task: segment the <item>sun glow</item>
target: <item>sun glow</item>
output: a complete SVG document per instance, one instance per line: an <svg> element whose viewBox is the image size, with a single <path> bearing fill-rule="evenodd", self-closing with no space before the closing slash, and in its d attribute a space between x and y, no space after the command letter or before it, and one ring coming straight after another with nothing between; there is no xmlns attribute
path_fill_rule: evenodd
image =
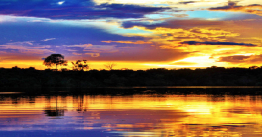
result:
<svg viewBox="0 0 262 137"><path fill-rule="evenodd" d="M216 59L212 58L209 57L211 56L198 56L196 57L190 57L180 60L179 60L172 62L172 64L177 65L179 65L181 61L182 62L186 62L190 65L181 66L184 67L206 67L215 66L213 65L218 66L223 66L227 64L221 62L217 62ZM192 64L194 65L191 65Z"/></svg>

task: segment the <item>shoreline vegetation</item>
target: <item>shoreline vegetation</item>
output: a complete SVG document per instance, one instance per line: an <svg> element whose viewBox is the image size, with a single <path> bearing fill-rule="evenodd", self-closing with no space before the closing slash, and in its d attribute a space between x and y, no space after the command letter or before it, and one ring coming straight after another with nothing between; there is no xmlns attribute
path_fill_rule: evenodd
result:
<svg viewBox="0 0 262 137"><path fill-rule="evenodd" d="M262 67L238 68L228 68L212 66L204 69L174 69L170 70L162 68L143 70L91 70L87 71L79 70L69 70L63 69L60 71L50 69L42 70L37 70L32 67L23 69L16 67L10 69L6 68L0 68L0 86L3 88L54 88L58 87L67 88L93 88L116 87L158 87L165 86L166 88L174 86L207 86L201 88L208 88L208 86L217 86L218 89L220 85L221 86L241 86L244 88L250 88L247 86L257 86L255 88L259 88L259 86L262 86Z"/></svg>

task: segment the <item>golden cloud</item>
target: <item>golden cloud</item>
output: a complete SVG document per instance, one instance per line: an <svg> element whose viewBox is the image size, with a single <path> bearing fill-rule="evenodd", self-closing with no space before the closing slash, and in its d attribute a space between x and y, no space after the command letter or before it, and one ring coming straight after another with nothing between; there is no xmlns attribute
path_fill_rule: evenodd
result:
<svg viewBox="0 0 262 137"><path fill-rule="evenodd" d="M230 31L231 26L238 22L226 22L224 26L220 26L220 30L218 27L196 27L188 29L184 28L172 28L158 27L154 29L148 29L144 27L139 27L141 29L152 32L152 34L143 36L148 40L146 42L153 42L156 48L162 50L164 49L169 50L178 50L181 52L190 53L188 55L176 60L174 59L169 65L179 66L206 67L214 65L221 66L235 66L237 61L237 57L254 55L255 56L262 54L262 48L258 42L261 39L257 37L255 39L249 38L245 35L249 34L244 31L242 33L239 29L237 33L237 31L233 29ZM252 61L248 61L243 64L236 64L248 67L255 61L253 59ZM240 24L244 26L243 28L248 27L246 24ZM190 44L190 41L197 43L198 44ZM245 33L244 37L240 34ZM230 60L230 56L234 56Z"/></svg>
<svg viewBox="0 0 262 137"><path fill-rule="evenodd" d="M160 27L152 30L144 28L145 29L148 31L150 31L154 34L151 34L153 35L146 37L150 39L149 42L156 43L160 48L165 49L170 49L174 48L179 49L181 48L181 44L178 44L184 41L225 41L229 38L231 38L239 36L240 34L219 29L201 28L184 29L180 28L179 29L167 28ZM187 46L182 46L182 48L185 47Z"/></svg>

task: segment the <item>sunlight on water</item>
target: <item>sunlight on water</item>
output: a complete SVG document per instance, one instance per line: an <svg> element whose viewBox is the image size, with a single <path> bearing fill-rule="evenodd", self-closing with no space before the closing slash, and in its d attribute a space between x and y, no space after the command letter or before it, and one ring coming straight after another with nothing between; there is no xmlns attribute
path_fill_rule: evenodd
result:
<svg viewBox="0 0 262 137"><path fill-rule="evenodd" d="M111 95L56 95L50 96L44 95L34 96L14 95L1 95L0 108L0 131L7 134L16 132L21 133L47 131L46 133L54 134L54 132L70 132L76 131L80 132L91 133L97 136L95 133L104 133L100 136L123 136L127 137L142 136L234 136L247 136L251 137L256 136L262 136L262 118L261 114L262 110L262 95L219 95L197 94L189 94L185 95L179 94L149 94L119 95L115 96Z"/></svg>

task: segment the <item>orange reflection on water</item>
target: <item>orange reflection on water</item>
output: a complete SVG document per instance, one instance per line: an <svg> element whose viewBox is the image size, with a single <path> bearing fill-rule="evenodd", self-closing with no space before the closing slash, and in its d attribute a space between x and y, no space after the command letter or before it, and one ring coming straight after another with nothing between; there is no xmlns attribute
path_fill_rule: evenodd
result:
<svg viewBox="0 0 262 137"><path fill-rule="evenodd" d="M44 125L39 130L53 130L48 125L64 124L63 128L67 126L74 129L88 130L99 129L110 132L116 132L128 137L135 136L198 136L261 136L262 127L262 96L235 96L225 95L221 96L209 95L162 95L154 94L152 95L113 96L107 96L99 95L93 96L89 95L51 96L37 96L32 98L22 97L17 98L5 97L0 101L0 124L11 126L9 127L1 127L0 130L26 130L18 127L11 127L13 125L26 125L31 126L31 131L37 125ZM58 126L57 128L62 128Z"/></svg>

